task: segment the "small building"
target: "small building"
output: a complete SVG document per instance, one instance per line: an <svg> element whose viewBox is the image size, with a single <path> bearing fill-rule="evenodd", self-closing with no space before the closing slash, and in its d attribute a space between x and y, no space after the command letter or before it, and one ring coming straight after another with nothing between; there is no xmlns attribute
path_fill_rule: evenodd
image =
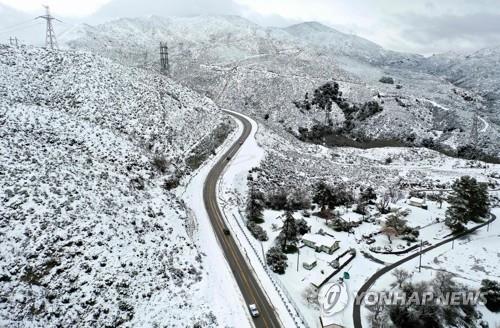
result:
<svg viewBox="0 0 500 328"><path fill-rule="evenodd" d="M315 267L317 266L317 261L315 260L309 260L311 261L307 261L303 262L303 267L307 270L311 270Z"/></svg>
<svg viewBox="0 0 500 328"><path fill-rule="evenodd" d="M308 233L302 236L302 240L303 244L311 248L315 249L316 252L324 252L328 254L331 254L336 251L339 247L339 242L332 237L326 235L322 235L316 234Z"/></svg>
<svg viewBox="0 0 500 328"><path fill-rule="evenodd" d="M425 199L423 199L415 197L412 197L408 200L408 204L412 206L417 207L424 209L427 209L427 205Z"/></svg>

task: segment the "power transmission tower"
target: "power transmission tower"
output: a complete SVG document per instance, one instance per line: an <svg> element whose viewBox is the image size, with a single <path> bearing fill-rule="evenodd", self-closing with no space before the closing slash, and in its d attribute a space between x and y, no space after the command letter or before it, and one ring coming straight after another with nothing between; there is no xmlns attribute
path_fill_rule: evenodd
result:
<svg viewBox="0 0 500 328"><path fill-rule="evenodd" d="M9 44L12 46L18 47L18 41L19 41L17 37L10 37L9 40Z"/></svg>
<svg viewBox="0 0 500 328"><path fill-rule="evenodd" d="M35 19L42 19L46 20L46 38L45 47L48 48L52 49L56 49L58 48L55 34L52 21L55 20L60 21L51 15L48 6L44 6L46 10L46 14L41 16L36 17Z"/></svg>
<svg viewBox="0 0 500 328"><path fill-rule="evenodd" d="M470 134L470 139L469 141L470 145L474 147L475 149L478 145L478 140L479 138L478 133L478 129L479 115L478 117L479 104L474 113L471 131Z"/></svg>
<svg viewBox="0 0 500 328"><path fill-rule="evenodd" d="M161 72L166 75L169 76L170 76L170 68L168 56L168 47L166 42L160 42L160 56Z"/></svg>

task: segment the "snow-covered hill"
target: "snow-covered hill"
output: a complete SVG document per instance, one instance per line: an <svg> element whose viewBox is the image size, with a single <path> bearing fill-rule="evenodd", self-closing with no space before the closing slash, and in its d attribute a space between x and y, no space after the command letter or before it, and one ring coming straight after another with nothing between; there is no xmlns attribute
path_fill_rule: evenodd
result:
<svg viewBox="0 0 500 328"><path fill-rule="evenodd" d="M0 46L0 245L0 326L59 327L76 327L157 326L166 324L170 327L201 326L218 327L217 319L212 312L209 288L204 281L207 274L202 248L192 238L191 219L183 203L164 184L172 170L190 172L185 162L198 142L214 132L224 119L212 102L162 76L141 70L124 67L92 54L77 52L53 52L35 48Z"/></svg>
<svg viewBox="0 0 500 328"><path fill-rule="evenodd" d="M434 74L442 76L455 85L474 91L482 96L485 100L486 108L481 110L488 114L492 121L498 124L500 123L500 46L483 49L468 55L461 55L450 53L432 56L424 60L420 68Z"/></svg>
<svg viewBox="0 0 500 328"><path fill-rule="evenodd" d="M401 62L414 61L422 57L418 55L404 54L388 50L370 41L360 37L343 33L317 22L306 22L287 27L284 30L307 44L322 48L327 49L337 56L345 56L369 63L378 64L385 64L393 62Z"/></svg>
<svg viewBox="0 0 500 328"><path fill-rule="evenodd" d="M173 78L213 99L220 106L247 113L258 119L269 116L265 123L278 129L294 131L318 122L324 114L303 115L293 104L325 83L333 80L339 82L342 90L351 103L362 104L375 98L385 108L382 113L356 125L355 133L381 139L415 140L418 145L425 139L431 139L440 144L454 148L468 144L476 103L486 101L477 90L467 90L451 83L439 74L421 68L425 60L422 56L393 52L356 36L341 33L329 27L314 22L304 23L285 28L264 28L239 17L231 16L170 17L166 18L154 16L143 18L124 18L97 26L83 26L65 42L70 47L90 50L128 65L158 69L158 43L166 40L169 44L169 55ZM480 128L480 145L486 153L497 155L500 148L499 126L485 113L481 113L485 123ZM386 84L378 81L384 76L391 76L396 83ZM342 125L344 115L337 115L335 124Z"/></svg>

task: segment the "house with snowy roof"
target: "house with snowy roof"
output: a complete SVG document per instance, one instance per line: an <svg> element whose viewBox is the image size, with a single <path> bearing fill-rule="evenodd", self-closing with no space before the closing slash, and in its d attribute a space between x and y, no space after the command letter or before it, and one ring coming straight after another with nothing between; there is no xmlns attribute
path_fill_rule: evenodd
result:
<svg viewBox="0 0 500 328"><path fill-rule="evenodd" d="M302 242L305 246L315 249L316 252L324 252L330 254L336 251L339 247L339 241L330 236L310 233L303 235Z"/></svg>

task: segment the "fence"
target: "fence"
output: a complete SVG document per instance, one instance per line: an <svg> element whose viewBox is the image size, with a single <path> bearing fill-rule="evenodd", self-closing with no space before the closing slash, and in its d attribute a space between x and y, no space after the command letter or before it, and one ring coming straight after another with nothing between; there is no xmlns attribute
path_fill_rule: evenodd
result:
<svg viewBox="0 0 500 328"><path fill-rule="evenodd" d="M233 214L233 216L239 228L247 240L249 244L257 258L274 287L278 295L283 302L288 312L293 319L295 323L296 327L303 327L310 328L306 320L293 299L286 289L279 280L275 280L266 263L265 262L264 254L259 255L259 253L256 249L254 245L251 241L246 232L239 219ZM248 256L245 251L249 264L253 267L253 266ZM239 240L235 238L243 249L244 249ZM295 313L295 315L291 308L292 307ZM241 217L241 222L243 219Z"/></svg>

